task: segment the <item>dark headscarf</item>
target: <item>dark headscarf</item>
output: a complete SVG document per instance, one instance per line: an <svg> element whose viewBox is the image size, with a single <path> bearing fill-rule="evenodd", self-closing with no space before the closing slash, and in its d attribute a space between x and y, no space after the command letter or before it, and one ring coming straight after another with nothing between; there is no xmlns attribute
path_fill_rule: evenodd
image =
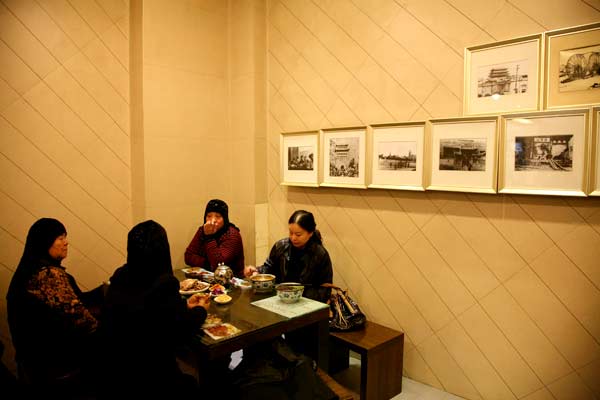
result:
<svg viewBox="0 0 600 400"><path fill-rule="evenodd" d="M48 266L61 266L61 261L51 257L49 253L50 248L58 237L67 233L64 225L58 220L51 218L41 218L34 223L29 230L27 237L23 254L11 281L6 299L12 298L20 292L25 290L28 280L39 270Z"/></svg>
<svg viewBox="0 0 600 400"><path fill-rule="evenodd" d="M117 271L111 281L115 279L125 281L129 284L136 286L147 286L153 282L159 277L166 274L172 275L172 268L169 243L166 231L161 225L154 221L150 220L138 224L128 233L127 256L127 263Z"/></svg>

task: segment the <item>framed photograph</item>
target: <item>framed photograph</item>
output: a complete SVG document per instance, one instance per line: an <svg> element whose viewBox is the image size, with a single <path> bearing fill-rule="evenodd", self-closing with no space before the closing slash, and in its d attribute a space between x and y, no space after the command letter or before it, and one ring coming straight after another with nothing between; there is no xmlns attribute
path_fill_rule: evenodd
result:
<svg viewBox="0 0 600 400"><path fill-rule="evenodd" d="M322 142L323 178L320 186L359 188L366 188L366 127L359 127L355 128L329 129L323 130L321 136Z"/></svg>
<svg viewBox="0 0 600 400"><path fill-rule="evenodd" d="M496 193L497 183L497 158L498 116L488 117L429 120L428 146L430 157L428 161L429 169L426 190L438 190L489 193Z"/></svg>
<svg viewBox="0 0 600 400"><path fill-rule="evenodd" d="M589 180L589 190L588 195L593 196L600 196L600 107L596 107L592 109L592 119L591 156L592 157Z"/></svg>
<svg viewBox="0 0 600 400"><path fill-rule="evenodd" d="M319 131L312 131L308 132L303 132L281 133L280 138L281 180L281 185L317 187L319 182L319 175L318 171L319 159Z"/></svg>
<svg viewBox="0 0 600 400"><path fill-rule="evenodd" d="M529 36L498 42L466 48L464 56L465 64L464 78L463 115L471 115L496 114L509 112L541 110L542 33Z"/></svg>
<svg viewBox="0 0 600 400"><path fill-rule="evenodd" d="M368 182L368 188L374 188L424 191L423 178L425 127L425 122L407 123L373 125L368 130L368 144L367 151L371 155Z"/></svg>
<svg viewBox="0 0 600 400"><path fill-rule="evenodd" d="M544 109L556 109L600 104L600 23L586 25L547 32L545 37L546 49L545 74L546 78L544 102Z"/></svg>
<svg viewBox="0 0 600 400"><path fill-rule="evenodd" d="M525 114L505 115L501 119L499 193L507 193L585 196L588 177L586 172L588 160L589 109L581 109Z"/></svg>

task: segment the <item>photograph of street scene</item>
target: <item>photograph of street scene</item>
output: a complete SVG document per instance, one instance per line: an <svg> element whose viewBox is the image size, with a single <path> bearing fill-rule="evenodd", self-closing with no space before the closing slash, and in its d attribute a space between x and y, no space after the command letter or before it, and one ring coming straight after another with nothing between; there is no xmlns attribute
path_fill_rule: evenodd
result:
<svg viewBox="0 0 600 400"><path fill-rule="evenodd" d="M558 171L571 171L573 163L573 135L541 135L537 136L515 137L515 171L547 170Z"/></svg>
<svg viewBox="0 0 600 400"><path fill-rule="evenodd" d="M440 139L440 151L439 170L452 170L475 171L486 171L486 154L487 138L475 138L461 139L457 138L455 139Z"/></svg>
<svg viewBox="0 0 600 400"><path fill-rule="evenodd" d="M481 97L515 95L527 93L528 87L528 60L520 60L511 62L478 67L477 97Z"/></svg>
<svg viewBox="0 0 600 400"><path fill-rule="evenodd" d="M359 177L359 137L350 137L348 138L331 138L329 144L329 161L330 177Z"/></svg>
<svg viewBox="0 0 600 400"><path fill-rule="evenodd" d="M416 161L417 141L390 141L388 142L379 142L378 147L378 170L393 170L416 171Z"/></svg>
<svg viewBox="0 0 600 400"><path fill-rule="evenodd" d="M559 82L559 92L583 91L595 89L600 92L600 44L581 48L560 51Z"/></svg>
<svg viewBox="0 0 600 400"><path fill-rule="evenodd" d="M288 170L304 170L313 171L314 151L312 146L292 146L288 148Z"/></svg>

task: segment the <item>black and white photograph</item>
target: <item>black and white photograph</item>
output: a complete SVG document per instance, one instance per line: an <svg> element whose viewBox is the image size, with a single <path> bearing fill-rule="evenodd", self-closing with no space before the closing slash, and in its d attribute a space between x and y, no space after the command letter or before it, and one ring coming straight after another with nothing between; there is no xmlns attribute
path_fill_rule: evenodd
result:
<svg viewBox="0 0 600 400"><path fill-rule="evenodd" d="M349 137L347 138L331 138L329 144L329 175L332 177L359 177L359 165L360 161L359 156L359 137Z"/></svg>
<svg viewBox="0 0 600 400"><path fill-rule="evenodd" d="M600 93L600 43L595 45L574 49L561 50L559 55L560 61L558 77L559 81L558 87L560 92L596 90Z"/></svg>
<svg viewBox="0 0 600 400"><path fill-rule="evenodd" d="M440 139L439 170L472 171L486 171L486 158L487 138L452 138L450 139Z"/></svg>
<svg viewBox="0 0 600 400"><path fill-rule="evenodd" d="M566 135L549 135L527 136L519 136L515 137L515 171L533 171L537 170L550 171L572 171L573 163L574 137L571 133Z"/></svg>
<svg viewBox="0 0 600 400"><path fill-rule="evenodd" d="M377 165L379 170L386 170L393 171L397 170L404 171L416 171L417 155L417 141L387 141L387 142L378 142L378 163Z"/></svg>
<svg viewBox="0 0 600 400"><path fill-rule="evenodd" d="M288 170L301 170L312 171L314 163L314 148L311 146L289 146L288 149Z"/></svg>
<svg viewBox="0 0 600 400"><path fill-rule="evenodd" d="M520 60L497 64L478 67L477 97L495 97L513 95L519 95L527 93L528 89L529 63L527 59Z"/></svg>

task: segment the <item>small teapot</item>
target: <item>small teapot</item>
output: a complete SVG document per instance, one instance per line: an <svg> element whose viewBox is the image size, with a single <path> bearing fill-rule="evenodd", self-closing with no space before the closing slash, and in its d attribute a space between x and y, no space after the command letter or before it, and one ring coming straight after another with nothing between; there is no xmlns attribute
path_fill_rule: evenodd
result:
<svg viewBox="0 0 600 400"><path fill-rule="evenodd" d="M214 272L214 279L215 283L218 283L226 287L229 287L231 280L233 276L233 272L230 267L220 262Z"/></svg>

